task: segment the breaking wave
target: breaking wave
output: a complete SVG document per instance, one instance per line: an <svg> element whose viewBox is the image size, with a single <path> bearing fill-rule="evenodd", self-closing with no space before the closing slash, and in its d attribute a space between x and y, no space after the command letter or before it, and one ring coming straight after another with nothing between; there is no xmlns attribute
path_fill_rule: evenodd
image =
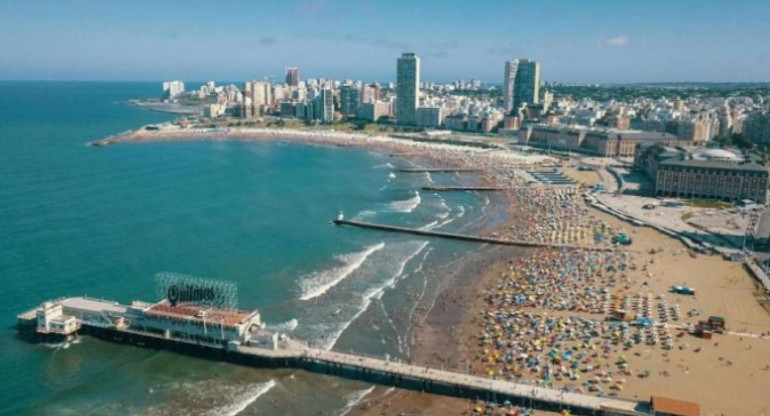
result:
<svg viewBox="0 0 770 416"><path fill-rule="evenodd" d="M239 397L235 398L235 403L233 403L223 407L215 409L207 414L211 416L235 416L243 411L260 397L276 386L276 382L273 379L265 383L258 384L252 389L243 394Z"/></svg>
<svg viewBox="0 0 770 416"><path fill-rule="evenodd" d="M407 263L425 249L429 242L423 241L416 250L403 259L396 271L388 280L377 286L368 289L361 297L361 305L351 319L339 326L334 330L327 331L331 335L320 347L324 349L332 349L341 335L363 312L367 310L372 301L381 297L385 290L389 287L393 286L403 274Z"/></svg>
<svg viewBox="0 0 770 416"><path fill-rule="evenodd" d="M347 396L348 400L339 416L343 416L349 412L352 408L362 401L364 397L365 397L369 394L376 388L373 384L370 388L355 392Z"/></svg>
<svg viewBox="0 0 770 416"><path fill-rule="evenodd" d="M411 198L406 200L394 201L388 204L388 210L392 212L410 213L421 203L421 199L420 195L418 191L414 191L414 196Z"/></svg>
<svg viewBox="0 0 770 416"><path fill-rule="evenodd" d="M364 251L339 256L338 260L342 262L342 266L313 273L300 281L300 286L302 290L302 294L299 299L304 300L312 299L322 295L347 277L361 266L371 254L385 247L384 242L379 244L367 247Z"/></svg>
<svg viewBox="0 0 770 416"><path fill-rule="evenodd" d="M297 328L298 324L298 320L294 318L290 320L282 323L271 325L265 325L268 330L279 332L290 332Z"/></svg>

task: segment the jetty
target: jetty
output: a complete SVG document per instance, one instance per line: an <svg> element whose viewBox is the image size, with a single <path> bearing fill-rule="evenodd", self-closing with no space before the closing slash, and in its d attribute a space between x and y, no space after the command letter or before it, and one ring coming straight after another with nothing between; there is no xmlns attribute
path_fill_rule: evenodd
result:
<svg viewBox="0 0 770 416"><path fill-rule="evenodd" d="M650 416L649 402L605 396L590 395L547 388L433 368L376 357L314 348L305 343L265 329L257 311L248 312L220 309L193 303L173 304L166 300L155 303L135 301L129 306L108 300L80 297L52 300L17 316L19 332L25 337L35 339L55 337L59 340L81 335L89 335L111 342L129 344L148 348L165 349L205 358L264 368L292 368L412 390L456 397L502 402L508 401L515 405L557 412L566 411L576 415L607 416L611 415Z"/></svg>
<svg viewBox="0 0 770 416"><path fill-rule="evenodd" d="M408 173L452 173L456 172L460 173L467 172L481 172L481 169L463 168L405 168L397 170L397 172Z"/></svg>
<svg viewBox="0 0 770 416"><path fill-rule="evenodd" d="M504 191L518 189L522 188L504 187L498 187L476 186L425 186L421 189L428 191Z"/></svg>
<svg viewBox="0 0 770 416"><path fill-rule="evenodd" d="M445 238L473 242L510 246L530 247L563 248L591 251L615 251L611 248L607 248L587 246L529 241L519 240L502 239L493 237L486 237L446 232L412 228L382 224L372 223L354 220L348 220L338 218L332 221L332 223L339 226L348 226L403 233L423 236Z"/></svg>

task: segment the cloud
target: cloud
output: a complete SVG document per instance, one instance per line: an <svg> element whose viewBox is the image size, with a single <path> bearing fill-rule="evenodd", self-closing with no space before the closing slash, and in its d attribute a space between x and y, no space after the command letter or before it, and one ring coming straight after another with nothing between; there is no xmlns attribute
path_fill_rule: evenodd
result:
<svg viewBox="0 0 770 416"><path fill-rule="evenodd" d="M601 39L601 44L604 46L616 47L620 47L625 46L628 42L628 38L624 35L618 35L618 36L607 38Z"/></svg>
<svg viewBox="0 0 770 416"><path fill-rule="evenodd" d="M266 36L259 39L259 44L264 46L271 45L275 44L277 41L274 37L268 36Z"/></svg>
<svg viewBox="0 0 770 416"><path fill-rule="evenodd" d="M374 45L377 46L391 49L395 49L406 50L411 49L410 45L404 42L391 40L386 38L380 38L374 42Z"/></svg>

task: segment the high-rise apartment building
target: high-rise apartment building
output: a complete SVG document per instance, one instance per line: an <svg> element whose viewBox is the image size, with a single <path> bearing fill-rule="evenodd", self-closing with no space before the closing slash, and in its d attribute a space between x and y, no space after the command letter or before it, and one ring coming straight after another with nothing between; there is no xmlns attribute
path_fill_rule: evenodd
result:
<svg viewBox="0 0 770 416"><path fill-rule="evenodd" d="M163 92L164 98L169 99L173 99L184 92L185 90L183 81L176 80L170 81L163 82Z"/></svg>
<svg viewBox="0 0 770 416"><path fill-rule="evenodd" d="M757 112L749 114L744 123L742 129L744 136L749 142L754 143L763 144L770 143L770 113Z"/></svg>
<svg viewBox="0 0 770 416"><path fill-rule="evenodd" d="M397 123L407 125L413 125L417 122L416 113L419 97L420 69L420 58L413 53L403 53L401 57L397 59L397 95L396 118Z"/></svg>
<svg viewBox="0 0 770 416"><path fill-rule="evenodd" d="M340 86L340 110L343 116L353 117L357 114L360 101L360 90L356 85L349 84Z"/></svg>
<svg viewBox="0 0 770 416"><path fill-rule="evenodd" d="M255 116L261 114L266 107L272 106L272 90L269 82L261 81L256 81L251 83L251 96L253 109L253 113Z"/></svg>
<svg viewBox="0 0 770 416"><path fill-rule="evenodd" d="M503 94L505 111L509 112L513 110L517 110L523 103L534 104L539 103L539 95L540 71L539 62L526 59L516 59L505 63L504 74L504 89Z"/></svg>
<svg viewBox="0 0 770 416"><path fill-rule="evenodd" d="M310 116L310 111L308 119L319 120L325 123L329 123L334 121L334 113L333 90L325 88L318 91L318 93L313 100L311 108L312 108L312 116Z"/></svg>
<svg viewBox="0 0 770 416"><path fill-rule="evenodd" d="M377 84L368 84L362 86L361 91L361 95L360 99L361 103L366 103L373 102L379 99L379 88Z"/></svg>
<svg viewBox="0 0 770 416"><path fill-rule="evenodd" d="M295 87L299 86L299 67L287 67L286 70L285 80L286 84L292 87Z"/></svg>

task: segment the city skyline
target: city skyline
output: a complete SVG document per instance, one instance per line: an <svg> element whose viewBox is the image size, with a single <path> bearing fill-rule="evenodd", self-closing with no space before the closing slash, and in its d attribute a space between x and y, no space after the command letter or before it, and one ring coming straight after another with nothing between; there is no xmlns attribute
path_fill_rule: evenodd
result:
<svg viewBox="0 0 770 416"><path fill-rule="evenodd" d="M392 57L406 50L421 55L427 80L441 82L461 78L501 83L500 63L524 57L542 62L544 81L571 83L719 82L770 82L770 45L756 40L770 38L770 31L761 19L770 13L770 5L756 0L732 4L715 1L581 3L554 1L535 4L484 2L473 8L444 3L439 8L434 2L406 3L399 2L311 0L270 4L230 3L228 10L205 4L139 2L129 8L118 4L77 1L64 4L47 1L31 3L3 3L0 9L0 79L101 80L219 79L224 80L284 75L286 66L299 66L306 76L395 81ZM408 6L410 13L399 13Z"/></svg>

